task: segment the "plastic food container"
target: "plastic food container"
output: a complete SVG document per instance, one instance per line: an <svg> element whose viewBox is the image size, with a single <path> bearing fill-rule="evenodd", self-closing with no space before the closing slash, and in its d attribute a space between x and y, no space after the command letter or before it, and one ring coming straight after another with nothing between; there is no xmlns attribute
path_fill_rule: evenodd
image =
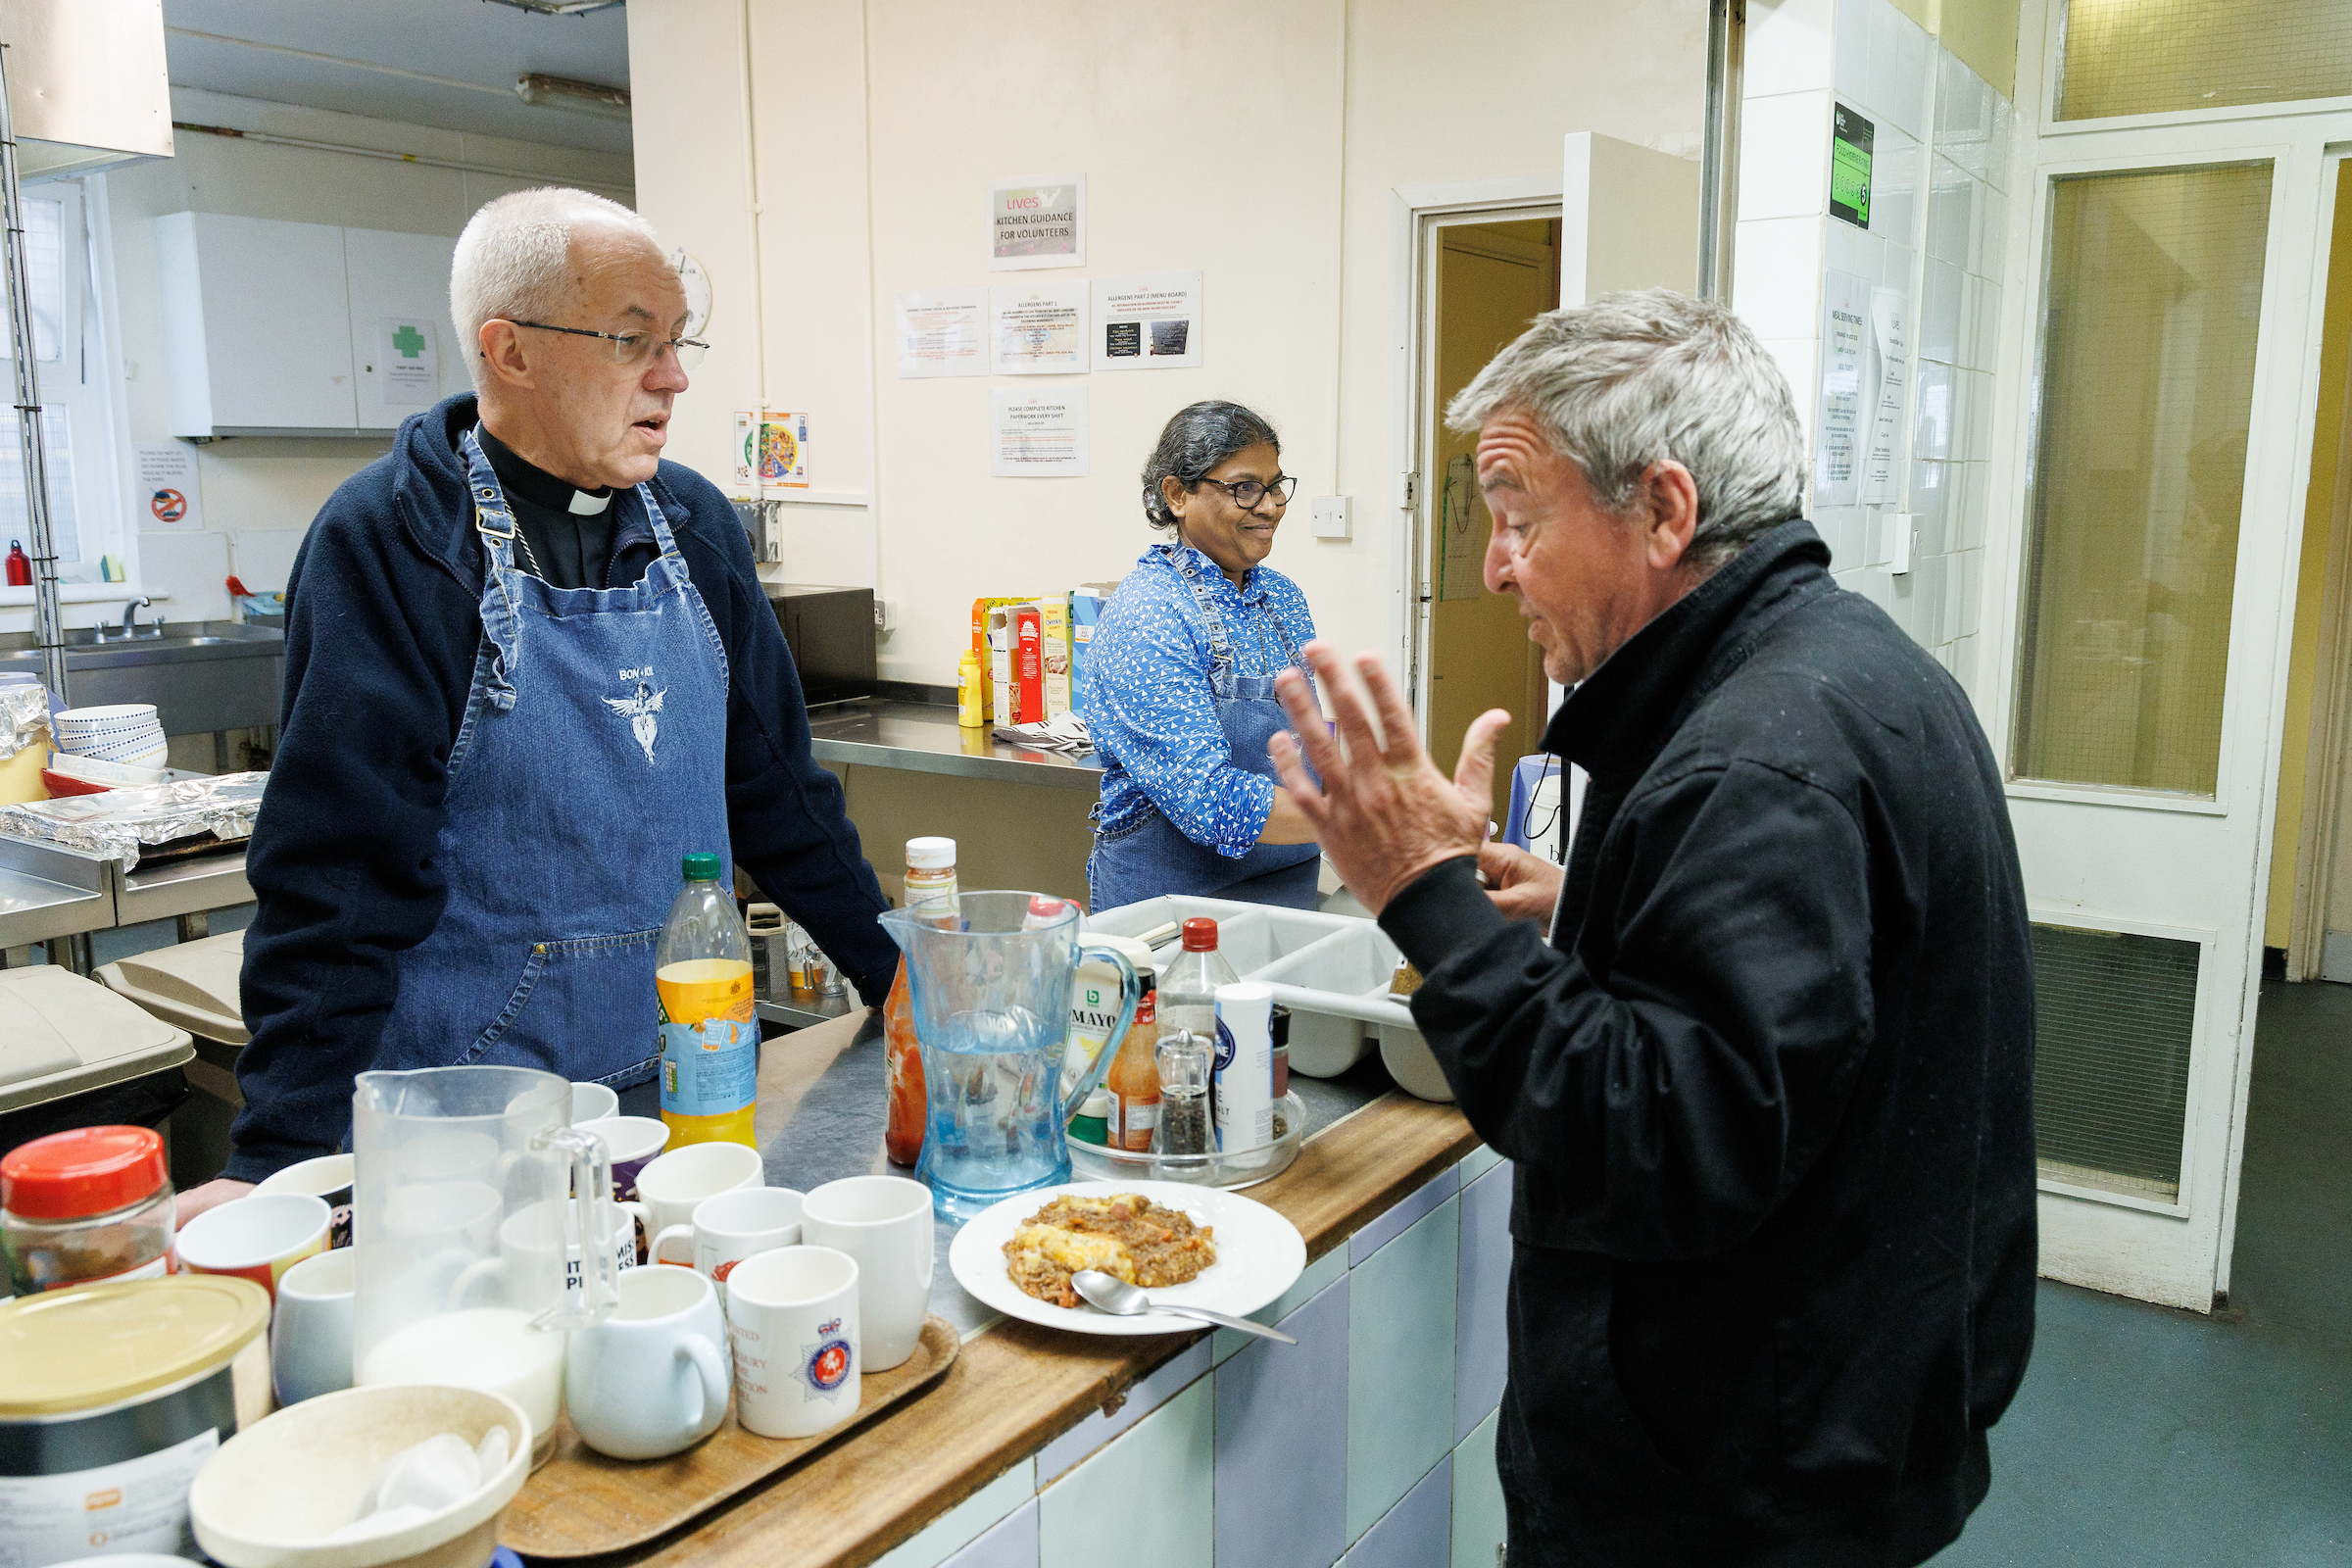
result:
<svg viewBox="0 0 2352 1568"><path fill-rule="evenodd" d="M1244 1151L1189 1155L1138 1152L1072 1141L1068 1144L1075 1180L1096 1181L1158 1180L1228 1189L1247 1188L1274 1177L1293 1164L1304 1140L1306 1110L1296 1093L1287 1093L1274 1101L1274 1139L1271 1144Z"/></svg>
<svg viewBox="0 0 2352 1568"><path fill-rule="evenodd" d="M269 1295L250 1281L214 1276L181 1277L73 1287L0 1304L0 1487L7 1490L13 1559L29 1564L59 1563L86 1556L95 1548L195 1556L187 1500L189 1487L204 1463L243 1426L260 1421L270 1407Z"/></svg>
<svg viewBox="0 0 2352 1568"><path fill-rule="evenodd" d="M175 1200L163 1141L152 1129L126 1126L98 1126L58 1133L23 1145L0 1159L0 1250L5 1252L10 1295L25 1297L77 1284L163 1277L171 1269Z"/></svg>

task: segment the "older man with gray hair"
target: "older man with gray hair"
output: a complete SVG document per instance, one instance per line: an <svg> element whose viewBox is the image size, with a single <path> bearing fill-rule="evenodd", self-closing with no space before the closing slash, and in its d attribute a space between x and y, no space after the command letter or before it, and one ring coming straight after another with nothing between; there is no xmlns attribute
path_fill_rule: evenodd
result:
<svg viewBox="0 0 2352 1568"><path fill-rule="evenodd" d="M1304 652L1331 691L1336 736L1316 721L1300 675L1283 677L1298 740L1274 743L1284 779L1348 883L1425 976L1412 1009L1474 1129L1515 1164L1509 1375L1496 1437L1513 1568L1575 1564L1890 1566L1920 1563L1955 1538L1989 1485L1986 1433L2016 1392L2030 1350L2035 1256L2030 928L1998 768L1961 687L1868 600L1832 582L1827 548L1801 517L1805 458L1788 387L1748 330L1726 309L1657 290L1543 316L1451 404L1448 422L1478 435L1477 473L1494 518L1485 581L1518 599L1552 679L1575 688L1546 728L1544 746L1591 774L1566 868L1487 840L1495 712L1473 722L1454 780L1431 766L1402 699L1374 657L1356 661L1371 710L1325 645Z"/></svg>
<svg viewBox="0 0 2352 1568"><path fill-rule="evenodd" d="M707 479L662 458L672 404L699 353L679 277L646 221L620 205L579 190L533 188L491 201L467 224L456 246L450 301L475 388L405 420L390 451L338 488L306 536L291 577L280 745L247 862L260 906L246 943L242 1004L252 1038L237 1066L245 1101L225 1177L182 1197L183 1217L346 1138L356 1072L475 1063L520 1064L625 1088L654 1076L659 1049L654 949L689 853L742 865L813 935L868 998L886 994L898 956L874 919L886 907L833 777L813 762L801 685L732 507Z"/></svg>

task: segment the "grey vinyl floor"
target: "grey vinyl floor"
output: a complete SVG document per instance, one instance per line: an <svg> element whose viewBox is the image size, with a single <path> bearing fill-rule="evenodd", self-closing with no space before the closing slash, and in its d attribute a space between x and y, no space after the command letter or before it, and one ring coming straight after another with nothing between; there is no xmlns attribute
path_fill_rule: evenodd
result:
<svg viewBox="0 0 2352 1568"><path fill-rule="evenodd" d="M2260 1001L2245 1142L2242 1193L2229 1309L2212 1317L2163 1309L2048 1282L2040 1286L2034 1352L2018 1399L1991 1435L1992 1490L1959 1542L1936 1558L1936 1568L2235 1566L2280 1568L2352 1565L2352 985L2265 983Z"/></svg>

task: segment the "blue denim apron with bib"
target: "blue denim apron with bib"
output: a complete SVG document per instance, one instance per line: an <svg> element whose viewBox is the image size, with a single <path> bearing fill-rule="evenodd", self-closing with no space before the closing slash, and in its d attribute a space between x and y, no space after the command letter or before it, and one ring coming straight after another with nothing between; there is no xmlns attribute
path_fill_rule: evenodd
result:
<svg viewBox="0 0 2352 1568"><path fill-rule="evenodd" d="M1317 905L1321 850L1316 844L1258 845L1237 859L1189 839L1154 807L1147 806L1138 819L1105 835L1099 828L1088 867L1092 907L1098 911L1163 895L1209 897L1309 909ZM1275 692L1276 676L1238 676L1230 636L1200 568L1163 544L1157 550L1184 578L1204 620L1211 648L1210 695L1235 766L1279 781L1267 748L1272 737L1291 727ZM1276 628L1287 667L1303 668L1294 638L1279 617L1264 612Z"/></svg>
<svg viewBox="0 0 2352 1568"><path fill-rule="evenodd" d="M447 905L429 937L400 956L399 988L374 1063L384 1070L469 1064L524 1065L621 1087L652 1077L660 1054L654 953L688 852L710 851L731 860L723 778L729 669L719 637L649 485L636 486L660 551L637 585L615 589L558 589L514 566L514 519L475 433L462 441L486 563L479 611L485 630L460 731L451 752L437 860L447 880Z"/></svg>

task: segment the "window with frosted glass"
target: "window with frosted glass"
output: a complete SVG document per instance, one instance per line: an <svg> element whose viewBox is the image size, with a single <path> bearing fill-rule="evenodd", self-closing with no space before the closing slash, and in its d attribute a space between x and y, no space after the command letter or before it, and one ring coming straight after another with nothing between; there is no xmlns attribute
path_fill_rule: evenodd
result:
<svg viewBox="0 0 2352 1568"><path fill-rule="evenodd" d="M2216 787L2262 288L2272 169L2266 165L2082 175L2052 181L2022 618L2011 770L2021 778L2212 797Z"/></svg>
<svg viewBox="0 0 2352 1568"><path fill-rule="evenodd" d="M2032 929L2035 999L2034 1117L2038 1169L2047 1178L2167 1200L2178 1196L2200 953L2195 942L2125 933L2035 924Z"/></svg>
<svg viewBox="0 0 2352 1568"><path fill-rule="evenodd" d="M2069 121L2352 95L2352 6L2337 0L2067 0L2057 118Z"/></svg>

